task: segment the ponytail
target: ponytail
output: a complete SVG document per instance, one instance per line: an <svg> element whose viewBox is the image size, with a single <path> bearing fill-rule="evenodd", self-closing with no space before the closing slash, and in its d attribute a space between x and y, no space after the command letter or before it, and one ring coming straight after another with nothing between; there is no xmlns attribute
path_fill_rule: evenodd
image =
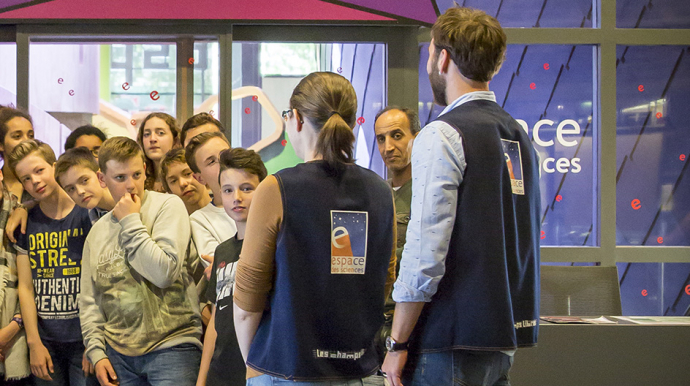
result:
<svg viewBox="0 0 690 386"><path fill-rule="evenodd" d="M355 138L353 132L356 119L357 105L357 98L353 87L349 81L340 75L329 72L316 72L308 75L296 86L290 99L290 107L295 109L319 131L314 153L320 155L325 162L332 168L336 169L342 164L354 162L354 144Z"/></svg>
<svg viewBox="0 0 690 386"><path fill-rule="evenodd" d="M326 122L319 132L316 147L316 153L321 155L324 161L332 167L336 166L340 163L354 163L354 157L353 155L355 138L352 130L336 111Z"/></svg>

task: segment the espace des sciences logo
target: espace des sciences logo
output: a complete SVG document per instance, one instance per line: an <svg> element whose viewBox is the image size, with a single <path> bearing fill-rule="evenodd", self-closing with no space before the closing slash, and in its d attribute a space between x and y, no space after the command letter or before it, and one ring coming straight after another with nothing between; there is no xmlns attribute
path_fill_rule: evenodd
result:
<svg viewBox="0 0 690 386"><path fill-rule="evenodd" d="M578 141L574 140L572 136L577 136L581 137L581 128L577 121L570 119L562 120L556 127L555 136L549 138L542 130L548 128L553 128L555 124L554 120L544 119L538 121L532 129L532 135L535 145L544 148L554 146L556 142L565 147L573 147L578 145ZM581 171L580 158L575 157L571 159L563 157L557 159L553 157L543 158L540 157L540 172L551 173L578 173ZM528 125L525 120L516 119L528 135L530 134Z"/></svg>

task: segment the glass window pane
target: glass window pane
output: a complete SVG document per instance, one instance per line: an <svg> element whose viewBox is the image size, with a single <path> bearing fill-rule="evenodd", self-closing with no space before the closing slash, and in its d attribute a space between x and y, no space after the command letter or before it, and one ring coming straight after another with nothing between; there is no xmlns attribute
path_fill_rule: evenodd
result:
<svg viewBox="0 0 690 386"><path fill-rule="evenodd" d="M690 276L690 263L618 263L622 307L623 315L640 316L681 316L686 315L690 309L690 287L686 279Z"/></svg>
<svg viewBox="0 0 690 386"><path fill-rule="evenodd" d="M29 111L33 120L35 137L49 144L57 154L62 153L65 139L74 128L91 122L91 117L99 111L99 50L97 45L31 43L29 54L29 92L30 102Z"/></svg>
<svg viewBox="0 0 690 386"><path fill-rule="evenodd" d="M661 1L639 0L616 0L617 28L690 28L690 2L686 0L669 0Z"/></svg>
<svg viewBox="0 0 690 386"><path fill-rule="evenodd" d="M0 105L9 106L16 106L16 43L0 43L0 65Z"/></svg>
<svg viewBox="0 0 690 386"><path fill-rule="evenodd" d="M504 66L490 83L490 89L495 92L498 103L520 123L530 136L540 156L540 163L542 199L542 246L594 246L598 245L597 172L595 165L599 128L593 114L594 79L593 64L595 47L587 45L579 46L551 45L509 45ZM433 98L426 71L426 63L428 56L428 44L421 46L419 93L419 110L422 123L426 124L437 116L442 109L432 103Z"/></svg>
<svg viewBox="0 0 690 386"><path fill-rule="evenodd" d="M441 14L456 2L463 6L480 9L497 18L503 27L522 28L592 28L594 17L593 0L523 0L517 1L495 0L437 0L436 2Z"/></svg>
<svg viewBox="0 0 690 386"><path fill-rule="evenodd" d="M109 136L125 135L135 138L139 122L152 111L161 111L175 116L176 73L176 46L170 43L130 44L88 44L30 43L30 112L34 121L36 137L50 144L58 155L63 152L65 138L77 127L87 124L91 124L101 129Z"/></svg>
<svg viewBox="0 0 690 386"><path fill-rule="evenodd" d="M263 77L272 76L302 76L318 70L319 66L319 48L317 44L301 43L260 43L260 72Z"/></svg>
<svg viewBox="0 0 690 386"><path fill-rule="evenodd" d="M232 65L233 83L231 141L232 145L250 148L259 152L270 174L285 167L293 166L302 161L297 158L284 130L284 121L280 115L281 111L287 108L290 95L293 88L305 74L295 75L282 77L274 76L263 77L261 73L261 43L246 43L234 42L232 50L233 60Z"/></svg>
<svg viewBox="0 0 690 386"><path fill-rule="evenodd" d="M690 103L690 52L687 47L673 46L619 46L617 50L617 106L618 110L617 131L617 245L680 246L690 246L690 175L689 168L690 138L687 125L690 115L687 107Z"/></svg>
<svg viewBox="0 0 690 386"><path fill-rule="evenodd" d="M270 173L302 162L295 154L284 129L282 119L275 119L284 110L289 108L289 99L294 88L303 77L314 71L330 71L339 73L352 83L358 98L358 123L353 130L356 138L355 157L358 164L385 176L385 167L376 147L373 125L375 115L385 104L386 98L385 73L386 59L385 44L339 43L315 44L311 43L269 43L235 42L233 46L233 95L232 142L234 146L251 147L259 152Z"/></svg>
<svg viewBox="0 0 690 386"><path fill-rule="evenodd" d="M176 45L168 43L160 44L113 44L111 48L110 83L110 100L116 106L132 114L142 118L152 111L160 111L175 116L176 72Z"/></svg>
<svg viewBox="0 0 690 386"><path fill-rule="evenodd" d="M194 45L194 113L207 112L217 117L219 84L220 80L219 73L219 46L218 42L201 42L197 41ZM180 127L184 122L180 122Z"/></svg>

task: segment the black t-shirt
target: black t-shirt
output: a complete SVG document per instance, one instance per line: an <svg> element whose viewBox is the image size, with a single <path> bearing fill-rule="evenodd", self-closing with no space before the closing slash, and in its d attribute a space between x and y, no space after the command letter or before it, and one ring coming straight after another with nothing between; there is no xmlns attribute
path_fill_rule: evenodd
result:
<svg viewBox="0 0 690 386"><path fill-rule="evenodd" d="M236 337L233 319L233 307L232 288L234 281L234 271L242 248L243 240L239 240L235 236L218 245L215 251L213 267L206 294L206 298L216 305L215 326L217 334L214 351L207 378L207 386L220 385L246 385L246 367Z"/></svg>
<svg viewBox="0 0 690 386"><path fill-rule="evenodd" d="M73 342L82 340L79 317L78 298L80 291L81 262L84 243L91 226L88 210L75 205L72 211L64 219L56 220L45 215L40 208L40 204L28 211L26 234L21 234L18 227L15 233L18 254L27 254L30 260L38 318L39 333L42 339L59 342Z"/></svg>

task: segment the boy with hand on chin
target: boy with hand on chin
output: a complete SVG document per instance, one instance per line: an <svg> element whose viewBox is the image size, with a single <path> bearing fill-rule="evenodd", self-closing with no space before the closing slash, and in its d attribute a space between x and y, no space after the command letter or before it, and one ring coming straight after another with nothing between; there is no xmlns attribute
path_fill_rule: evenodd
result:
<svg viewBox="0 0 690 386"><path fill-rule="evenodd" d="M16 146L8 158L8 163L25 190L39 203L28 211L26 234L16 234L18 289L20 306L30 352L30 364L37 385L84 385L86 381L85 374L91 370L89 362L85 359L80 326L78 303L83 245L91 226L87 210L76 206L54 179L55 156L50 146L39 141L27 140Z"/></svg>
<svg viewBox="0 0 690 386"><path fill-rule="evenodd" d="M201 357L201 328L197 296L190 276L185 268L187 248L190 238L190 228L184 203L177 196L144 190L145 168L143 152L136 142L126 137L117 137L106 140L99 152L100 186L107 187L116 203L112 211L104 216L95 224L84 245L82 292L80 297L81 323L87 355L94 365L99 382L104 386L119 384L156 385L194 385Z"/></svg>
<svg viewBox="0 0 690 386"><path fill-rule="evenodd" d="M260 157L255 151L238 148L221 151L219 182L224 210L237 224L237 234L222 243L216 248L211 275L206 297L215 304L205 337L203 355L197 385L244 385L246 381L246 369L236 337L233 320L232 290L235 276L235 267L242 248L246 227L246 223L253 194L259 184L268 174Z"/></svg>

